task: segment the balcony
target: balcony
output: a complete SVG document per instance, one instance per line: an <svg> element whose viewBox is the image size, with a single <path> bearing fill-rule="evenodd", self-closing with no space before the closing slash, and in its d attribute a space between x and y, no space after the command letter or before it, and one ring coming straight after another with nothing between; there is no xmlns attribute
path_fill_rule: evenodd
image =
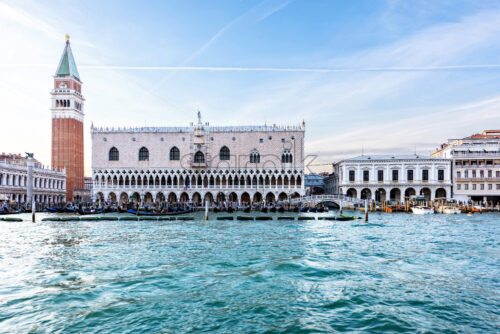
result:
<svg viewBox="0 0 500 334"><path fill-rule="evenodd" d="M206 162L192 162L191 165L192 168L205 168L207 166Z"/></svg>
<svg viewBox="0 0 500 334"><path fill-rule="evenodd" d="M485 169L496 168L500 168L500 164L497 164L493 165L465 165L459 166L461 165L455 165L454 168L457 169L462 169L460 168L467 169Z"/></svg>
<svg viewBox="0 0 500 334"><path fill-rule="evenodd" d="M459 178L456 178L455 181L460 182L498 182L500 181L500 177L482 177L484 178L478 177L463 177Z"/></svg>

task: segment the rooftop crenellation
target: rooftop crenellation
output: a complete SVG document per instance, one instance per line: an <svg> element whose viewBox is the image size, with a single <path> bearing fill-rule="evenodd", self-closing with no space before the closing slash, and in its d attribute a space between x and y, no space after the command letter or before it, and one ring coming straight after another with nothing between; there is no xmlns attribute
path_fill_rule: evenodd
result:
<svg viewBox="0 0 500 334"><path fill-rule="evenodd" d="M203 130L210 132L276 132L299 131L305 131L305 125L274 125L248 126L203 126ZM186 133L194 131L195 126L179 127L96 127L92 125L91 130L92 133Z"/></svg>

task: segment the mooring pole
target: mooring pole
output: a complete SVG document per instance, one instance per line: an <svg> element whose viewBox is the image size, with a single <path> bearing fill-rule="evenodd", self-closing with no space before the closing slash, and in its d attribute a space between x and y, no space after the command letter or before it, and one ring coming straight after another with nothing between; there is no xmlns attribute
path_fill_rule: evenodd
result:
<svg viewBox="0 0 500 334"><path fill-rule="evenodd" d="M368 200L365 200L365 222L368 222Z"/></svg>
<svg viewBox="0 0 500 334"><path fill-rule="evenodd" d="M208 201L205 201L205 221L208 220Z"/></svg>
<svg viewBox="0 0 500 334"><path fill-rule="evenodd" d="M339 213L341 216L343 211L342 208L342 198L340 201L339 209Z"/></svg>
<svg viewBox="0 0 500 334"><path fill-rule="evenodd" d="M35 216L36 208L36 204L33 198L32 203L32 222L35 222Z"/></svg>

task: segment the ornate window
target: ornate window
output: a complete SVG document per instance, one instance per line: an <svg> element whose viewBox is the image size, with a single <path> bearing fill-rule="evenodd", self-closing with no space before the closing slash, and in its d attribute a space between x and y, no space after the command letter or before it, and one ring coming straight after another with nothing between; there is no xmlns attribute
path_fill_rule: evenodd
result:
<svg viewBox="0 0 500 334"><path fill-rule="evenodd" d="M108 157L109 161L118 161L119 159L119 152L117 148L116 147L112 147L109 151L109 153Z"/></svg>
<svg viewBox="0 0 500 334"><path fill-rule="evenodd" d="M260 163L260 155L258 151L256 150L254 150L250 152L249 158L249 162L252 163Z"/></svg>
<svg viewBox="0 0 500 334"><path fill-rule="evenodd" d="M288 150L284 150L283 154L282 152L281 162L284 163L292 163L293 159L293 157L290 151Z"/></svg>
<svg viewBox="0 0 500 334"><path fill-rule="evenodd" d="M197 151L194 156L194 163L204 163L205 161L204 155L201 151Z"/></svg>
<svg viewBox="0 0 500 334"><path fill-rule="evenodd" d="M228 147L227 146L223 146L220 150L219 155L219 159L222 160L230 160L230 151Z"/></svg>
<svg viewBox="0 0 500 334"><path fill-rule="evenodd" d="M139 161L148 161L149 159L149 152L147 148L143 147L139 150Z"/></svg>
<svg viewBox="0 0 500 334"><path fill-rule="evenodd" d="M349 182L354 182L355 180L355 171L353 170L349 170Z"/></svg>
<svg viewBox="0 0 500 334"><path fill-rule="evenodd" d="M180 150L175 146L170 149L169 158L171 160L180 160Z"/></svg>

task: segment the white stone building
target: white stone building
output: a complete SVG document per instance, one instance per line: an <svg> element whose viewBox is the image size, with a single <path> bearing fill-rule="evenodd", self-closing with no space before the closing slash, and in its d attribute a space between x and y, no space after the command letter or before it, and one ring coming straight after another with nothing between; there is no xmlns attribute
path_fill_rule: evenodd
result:
<svg viewBox="0 0 500 334"><path fill-rule="evenodd" d="M438 157L442 157L452 159L453 175L453 197L461 201L471 200L498 203L500 202L500 130L485 130L482 134L477 134L461 139L450 139L431 155Z"/></svg>
<svg viewBox="0 0 500 334"><path fill-rule="evenodd" d="M418 195L424 196L428 201L437 198L451 198L451 163L449 159L415 155L365 155L343 160L335 164L336 185L337 193L360 199L371 199L379 202L386 201L397 201L402 202L406 199Z"/></svg>
<svg viewBox="0 0 500 334"><path fill-rule="evenodd" d="M198 124L185 127L102 128L91 127L92 147L93 199L109 200L114 202L139 201L146 203L156 202L220 202L224 201L237 202L273 202L303 195L304 163L304 138L305 124L298 126L244 126L220 127L202 123L198 114Z"/></svg>
<svg viewBox="0 0 500 334"><path fill-rule="evenodd" d="M24 158L19 155L8 155L2 154L0 157L0 200L7 201L16 201L19 203L25 203L27 198L28 167ZM36 202L55 203L64 201L66 190L66 176L65 172L48 169L44 168L39 162L35 162L33 170L33 195Z"/></svg>

